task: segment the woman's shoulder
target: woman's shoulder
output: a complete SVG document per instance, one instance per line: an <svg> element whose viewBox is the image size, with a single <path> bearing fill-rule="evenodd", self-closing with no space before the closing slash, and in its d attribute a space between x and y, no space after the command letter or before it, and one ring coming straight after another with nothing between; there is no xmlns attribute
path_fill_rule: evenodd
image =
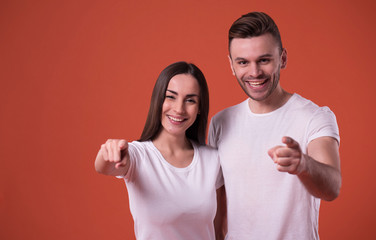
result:
<svg viewBox="0 0 376 240"><path fill-rule="evenodd" d="M215 148L211 146L207 145L200 145L196 143L195 143L194 147L196 148L199 153L199 154L203 155L201 154L208 155L218 155L218 150Z"/></svg>
<svg viewBox="0 0 376 240"><path fill-rule="evenodd" d="M217 149L212 147L208 145L197 145L195 153L198 160L200 166L205 166L215 172L218 171L218 170L220 166L220 160L219 156L218 151Z"/></svg>
<svg viewBox="0 0 376 240"><path fill-rule="evenodd" d="M142 153L150 151L152 147L151 141L140 141L134 140L136 141L128 142L129 150L129 151L133 152L137 152Z"/></svg>

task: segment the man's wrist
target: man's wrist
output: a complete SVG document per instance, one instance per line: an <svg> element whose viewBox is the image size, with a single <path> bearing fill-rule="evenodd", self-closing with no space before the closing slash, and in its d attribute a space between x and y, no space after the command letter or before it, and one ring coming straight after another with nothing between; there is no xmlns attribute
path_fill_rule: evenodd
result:
<svg viewBox="0 0 376 240"><path fill-rule="evenodd" d="M309 156L305 154L302 154L300 159L299 166L298 164L296 175L307 175L308 173L308 166Z"/></svg>

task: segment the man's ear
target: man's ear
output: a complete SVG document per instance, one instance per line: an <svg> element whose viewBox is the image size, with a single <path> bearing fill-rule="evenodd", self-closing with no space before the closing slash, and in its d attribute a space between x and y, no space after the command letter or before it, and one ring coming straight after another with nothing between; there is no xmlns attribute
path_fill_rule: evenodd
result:
<svg viewBox="0 0 376 240"><path fill-rule="evenodd" d="M281 56L281 69L285 69L287 65L287 50L284 48L283 48Z"/></svg>
<svg viewBox="0 0 376 240"><path fill-rule="evenodd" d="M232 72L232 73L235 77L235 72L233 67L232 60L230 55L228 55L228 57L230 65Z"/></svg>

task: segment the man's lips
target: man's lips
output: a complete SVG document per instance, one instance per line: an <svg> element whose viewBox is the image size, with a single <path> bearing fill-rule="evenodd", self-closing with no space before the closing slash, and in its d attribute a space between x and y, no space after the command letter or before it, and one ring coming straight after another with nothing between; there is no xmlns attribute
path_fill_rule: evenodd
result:
<svg viewBox="0 0 376 240"><path fill-rule="evenodd" d="M252 87L256 87L254 88L260 87L265 84L268 80L269 79L264 79L262 80L249 80L245 81L246 83Z"/></svg>

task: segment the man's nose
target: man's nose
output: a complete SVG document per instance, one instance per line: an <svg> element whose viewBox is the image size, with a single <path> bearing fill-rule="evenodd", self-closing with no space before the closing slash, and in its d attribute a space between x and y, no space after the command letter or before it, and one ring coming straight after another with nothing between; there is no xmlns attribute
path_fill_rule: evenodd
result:
<svg viewBox="0 0 376 240"><path fill-rule="evenodd" d="M256 78L262 74L262 72L259 65L256 63L251 63L249 66L249 76L253 78Z"/></svg>

